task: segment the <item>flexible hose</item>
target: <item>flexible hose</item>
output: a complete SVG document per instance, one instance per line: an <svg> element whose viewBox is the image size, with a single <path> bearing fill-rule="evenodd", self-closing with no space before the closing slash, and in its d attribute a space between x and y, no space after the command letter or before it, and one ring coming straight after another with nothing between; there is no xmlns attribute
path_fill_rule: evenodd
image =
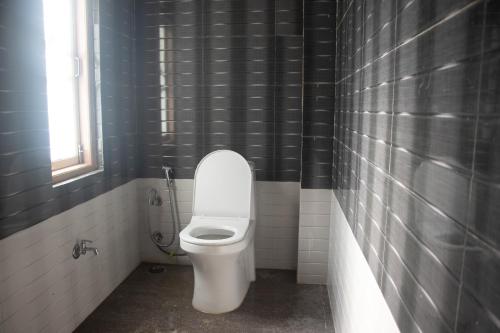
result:
<svg viewBox="0 0 500 333"><path fill-rule="evenodd" d="M162 244L161 242L157 241L155 237L153 236L160 231L154 232L153 232L151 228L151 224L149 220L149 207L146 210L146 219L148 226L150 238L153 243L157 246L164 248L168 248L168 247L172 246L176 239L175 234L175 226L173 232L171 235L170 239L167 244ZM148 194L148 205L153 207L154 203L154 198L151 196L156 195L156 191L154 189L150 189L149 193Z"/></svg>
<svg viewBox="0 0 500 333"><path fill-rule="evenodd" d="M169 173L169 169L164 169L165 175L165 179L169 195L169 203L171 214L172 220L173 232L169 240L166 244L160 242L156 239L154 235L162 232L153 232L151 228L151 224L149 220L149 206L155 206L155 199L151 197L156 194L156 190L152 189L149 192L147 198L148 203L148 207L146 210L146 221L148 225L149 233L151 241L156 245L159 250L163 252L172 256L182 256L187 254L183 252L179 252L179 246L178 241L180 241L179 237L180 227L180 220L177 209L175 193L174 181L170 177ZM169 248L174 245L176 246L172 249Z"/></svg>

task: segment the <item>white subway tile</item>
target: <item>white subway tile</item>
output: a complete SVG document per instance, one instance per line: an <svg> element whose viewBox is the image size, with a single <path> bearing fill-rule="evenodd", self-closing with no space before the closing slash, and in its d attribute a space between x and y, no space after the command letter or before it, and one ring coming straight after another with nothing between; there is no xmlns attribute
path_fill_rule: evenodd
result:
<svg viewBox="0 0 500 333"><path fill-rule="evenodd" d="M264 215L260 215L260 214L256 217L258 218L257 222L257 226L261 225L270 226L286 226L293 227L298 226L298 217L294 216L280 216Z"/></svg>
<svg viewBox="0 0 500 333"><path fill-rule="evenodd" d="M328 240L329 238L329 228L327 227L310 227L312 226L302 227L302 225L299 229L299 236L300 238L309 239L319 239Z"/></svg>
<svg viewBox="0 0 500 333"><path fill-rule="evenodd" d="M305 274L298 274L297 277L297 282L301 284L326 284L327 280L326 275L324 274L319 275Z"/></svg>
<svg viewBox="0 0 500 333"><path fill-rule="evenodd" d="M300 214L318 214L329 215L330 213L330 202L310 202L306 201L300 203Z"/></svg>
<svg viewBox="0 0 500 333"><path fill-rule="evenodd" d="M330 239L313 239L309 241L311 241L309 250L314 251L319 251L328 252L330 243L329 240Z"/></svg>
<svg viewBox="0 0 500 333"><path fill-rule="evenodd" d="M299 264L302 263L316 263L327 264L328 262L328 252L318 251L299 251L298 256L298 260Z"/></svg>
<svg viewBox="0 0 500 333"><path fill-rule="evenodd" d="M258 210L258 215L282 216L297 218L299 214L299 204L291 202L287 204L275 204L277 205L269 204L263 204L259 205Z"/></svg>
<svg viewBox="0 0 500 333"><path fill-rule="evenodd" d="M301 214L300 217L300 226L321 226L328 227L330 223L330 214L326 215L306 214Z"/></svg>
<svg viewBox="0 0 500 333"><path fill-rule="evenodd" d="M326 263L303 263L300 267L300 273L303 274L318 275L322 275L326 276L327 274L328 264Z"/></svg>
<svg viewBox="0 0 500 333"><path fill-rule="evenodd" d="M301 189L300 194L300 201L303 202L326 202L330 203L331 201L332 190L322 189Z"/></svg>

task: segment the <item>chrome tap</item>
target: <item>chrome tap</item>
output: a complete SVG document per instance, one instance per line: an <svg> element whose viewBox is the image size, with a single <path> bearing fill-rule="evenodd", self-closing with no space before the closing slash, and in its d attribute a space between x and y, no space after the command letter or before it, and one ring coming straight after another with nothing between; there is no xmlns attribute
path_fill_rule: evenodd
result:
<svg viewBox="0 0 500 333"><path fill-rule="evenodd" d="M92 241L88 240L79 240L81 241L76 243L73 249L73 253L72 254L74 259L78 259L81 255L85 255L87 251L92 251L95 255L99 255L99 251L97 248L88 246L86 245L92 243Z"/></svg>

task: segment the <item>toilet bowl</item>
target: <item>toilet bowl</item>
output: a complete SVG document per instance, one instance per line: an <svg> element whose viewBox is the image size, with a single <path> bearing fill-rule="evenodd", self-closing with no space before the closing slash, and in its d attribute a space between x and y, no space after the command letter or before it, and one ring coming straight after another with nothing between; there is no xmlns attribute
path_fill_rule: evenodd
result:
<svg viewBox="0 0 500 333"><path fill-rule="evenodd" d="M180 233L180 246L188 255L192 263L194 272L194 290L192 303L194 308L202 312L215 314L227 312L234 310L242 303L248 289L250 282L255 280L254 247L255 220L254 191L254 175L251 166L241 155L229 150L219 150L209 154L201 160L195 172L193 196L193 215L190 222Z"/></svg>

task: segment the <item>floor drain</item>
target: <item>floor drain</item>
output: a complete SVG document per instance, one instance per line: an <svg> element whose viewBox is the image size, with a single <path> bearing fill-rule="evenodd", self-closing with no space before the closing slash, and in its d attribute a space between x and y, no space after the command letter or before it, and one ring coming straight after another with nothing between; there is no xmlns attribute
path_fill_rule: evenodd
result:
<svg viewBox="0 0 500 333"><path fill-rule="evenodd" d="M165 271L165 267L161 265L154 265L150 267L149 270L150 273L161 273Z"/></svg>

